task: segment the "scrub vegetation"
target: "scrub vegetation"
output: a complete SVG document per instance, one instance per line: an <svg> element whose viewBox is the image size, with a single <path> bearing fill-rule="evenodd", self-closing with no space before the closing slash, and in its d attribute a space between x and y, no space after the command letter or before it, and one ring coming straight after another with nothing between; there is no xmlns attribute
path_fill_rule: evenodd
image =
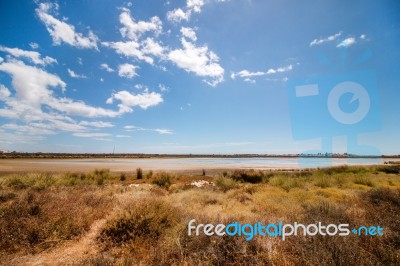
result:
<svg viewBox="0 0 400 266"><path fill-rule="evenodd" d="M124 173L114 173L104 169L98 169L90 173L26 173L20 174L0 173L0 262L5 265L45 264L64 265L321 265L400 265L400 165L382 166L356 167L343 166L330 168L282 171L235 170L209 175L209 171L193 174L182 174L162 172L148 172L137 169ZM257 236L247 242L244 236L188 236L188 222L196 218L196 223L227 224L234 221L242 223L275 223L279 221L286 223L348 223L350 227L380 225L383 229L383 236L359 236L352 234L348 236L290 236L284 242L281 238Z"/></svg>

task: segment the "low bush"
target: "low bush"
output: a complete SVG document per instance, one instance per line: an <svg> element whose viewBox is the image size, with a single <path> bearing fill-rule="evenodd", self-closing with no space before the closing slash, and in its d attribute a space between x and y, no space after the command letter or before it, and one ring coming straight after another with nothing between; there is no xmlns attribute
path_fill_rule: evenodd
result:
<svg viewBox="0 0 400 266"><path fill-rule="evenodd" d="M166 173L158 173L155 177L155 179L151 182L154 184L160 187L168 189L170 187L171 183L170 176Z"/></svg>
<svg viewBox="0 0 400 266"><path fill-rule="evenodd" d="M165 233L164 231L178 223L179 220L178 211L161 200L145 198L138 201L133 202L111 216L106 223L100 234L100 240L105 243L111 243L114 245L120 245L134 240L138 238L145 241L156 241L161 235Z"/></svg>
<svg viewBox="0 0 400 266"><path fill-rule="evenodd" d="M235 170L231 176L230 177L234 180L240 182L246 182L255 184L256 183L260 183L263 181L264 175L261 171L249 170L250 171L239 170Z"/></svg>

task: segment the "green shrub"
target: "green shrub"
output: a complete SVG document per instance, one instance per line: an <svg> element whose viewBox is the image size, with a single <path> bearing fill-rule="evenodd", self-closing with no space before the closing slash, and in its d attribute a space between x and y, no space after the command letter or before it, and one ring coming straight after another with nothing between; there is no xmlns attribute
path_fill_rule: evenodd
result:
<svg viewBox="0 0 400 266"><path fill-rule="evenodd" d="M234 189L238 187L238 183L235 181L229 178L223 177L224 176L220 176L216 178L214 182L216 186L224 192L228 191L229 190Z"/></svg>
<svg viewBox="0 0 400 266"><path fill-rule="evenodd" d="M383 172L387 174L399 174L400 172L400 165L387 165L379 167L378 167L377 171Z"/></svg>
<svg viewBox="0 0 400 266"><path fill-rule="evenodd" d="M255 184L256 183L260 183L263 181L264 175L261 171L255 172L257 171L251 170L247 171L241 170L235 170L231 176L232 179L239 182L246 182Z"/></svg>
<svg viewBox="0 0 400 266"><path fill-rule="evenodd" d="M164 173L159 173L153 181L152 183L160 187L168 189L170 187L171 183L170 176L168 174Z"/></svg>

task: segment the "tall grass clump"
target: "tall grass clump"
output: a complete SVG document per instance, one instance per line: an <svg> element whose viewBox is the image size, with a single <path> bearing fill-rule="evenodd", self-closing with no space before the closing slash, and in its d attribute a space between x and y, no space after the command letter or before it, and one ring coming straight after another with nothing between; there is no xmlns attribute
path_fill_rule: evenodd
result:
<svg viewBox="0 0 400 266"><path fill-rule="evenodd" d="M137 168L136 171L136 178L138 179L142 179L143 177L143 172L141 168Z"/></svg>
<svg viewBox="0 0 400 266"><path fill-rule="evenodd" d="M109 169L97 169L94 171L93 178L96 184L100 186L104 185L105 180L109 178L110 178L110 173Z"/></svg>
<svg viewBox="0 0 400 266"><path fill-rule="evenodd" d="M355 177L354 176L353 182L356 184L372 187L376 186L375 185L375 184L371 178L365 176L359 175Z"/></svg>
<svg viewBox="0 0 400 266"><path fill-rule="evenodd" d="M2 185L15 189L21 189L32 188L38 190L42 190L47 188L55 184L56 181L53 175L49 173L23 173L21 174L15 174L4 178L1 183Z"/></svg>
<svg viewBox="0 0 400 266"><path fill-rule="evenodd" d="M153 176L153 171L151 170L147 173L146 177L147 179L151 179Z"/></svg>
<svg viewBox="0 0 400 266"><path fill-rule="evenodd" d="M304 180L300 178L295 177L291 177L291 176L287 174L285 175L278 175L271 178L269 182L272 186L279 187L288 192L292 189L295 188L302 188L304 185Z"/></svg>
<svg viewBox="0 0 400 266"><path fill-rule="evenodd" d="M225 192L232 189L238 188L238 183L232 179L224 177L225 176L220 176L216 178L215 177L214 183L216 186L218 188L224 192Z"/></svg>
<svg viewBox="0 0 400 266"><path fill-rule="evenodd" d="M319 175L315 176L315 186L317 186L323 188L327 188L332 186L332 182L331 182L332 177L328 177L324 175Z"/></svg>

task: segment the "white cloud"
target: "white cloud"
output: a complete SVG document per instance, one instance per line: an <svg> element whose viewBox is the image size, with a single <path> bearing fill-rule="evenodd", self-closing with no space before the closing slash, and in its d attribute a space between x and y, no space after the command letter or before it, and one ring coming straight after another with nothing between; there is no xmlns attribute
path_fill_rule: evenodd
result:
<svg viewBox="0 0 400 266"><path fill-rule="evenodd" d="M234 79L238 77L242 78L245 81L251 83L255 83L256 81L252 78L262 76L275 74L280 73L282 73L293 70L293 65L291 64L286 66L277 68L271 68L266 71L260 71L252 72L248 70L242 70L238 72L232 72L231 74L231 78Z"/></svg>
<svg viewBox="0 0 400 266"><path fill-rule="evenodd" d="M52 92L47 87L59 87L64 91L67 85L57 76L46 72L41 69L31 66L26 65L21 61L11 60L11 61L0 64L0 71L6 72L12 76L12 84L17 93L17 97L22 101L30 104L33 106L39 106L42 102L51 97Z"/></svg>
<svg viewBox="0 0 400 266"><path fill-rule="evenodd" d="M94 107L86 104L86 103L79 101L75 101L71 99L67 98L62 98L58 99L54 98L47 99L46 105L47 105L54 109L67 114L68 115L87 117L116 117L123 113L98 107Z"/></svg>
<svg viewBox="0 0 400 266"><path fill-rule="evenodd" d="M165 49L162 44L156 41L152 37L148 37L144 40L140 40L144 35L150 33L157 36L162 32L162 21L156 16L151 18L150 21L135 21L131 15L130 11L123 7L120 17L120 22L122 25L120 32L123 38L127 38L129 41L107 42L102 42L103 46L112 48L119 54L152 64L155 62L152 56L163 58Z"/></svg>
<svg viewBox="0 0 400 266"><path fill-rule="evenodd" d="M231 73L231 78L234 79L237 77L246 78L258 76L262 76L266 74L266 72L259 71L255 72L251 72L247 70L243 70L236 73Z"/></svg>
<svg viewBox="0 0 400 266"><path fill-rule="evenodd" d="M58 120L67 118L58 115L43 113L41 106L46 106L51 108L55 111L61 112L67 115L81 116L86 117L115 117L121 114L119 111L108 110L103 108L90 106L83 102L74 100L67 98L58 98L53 95L53 91L49 88L60 88L64 91L67 85L57 76L35 67L26 65L21 61L14 61L4 63L0 65L0 70L9 74L12 78L12 85L16 92L15 96L12 97L4 88L1 89L3 98L7 96L5 100L6 107L0 110L0 116L16 119L21 119L26 121L55 119Z"/></svg>
<svg viewBox="0 0 400 266"><path fill-rule="evenodd" d="M142 52L145 54L156 56L162 58L164 57L164 53L165 49L162 45L154 41L154 39L149 37L144 41L141 43L142 47Z"/></svg>
<svg viewBox="0 0 400 266"><path fill-rule="evenodd" d="M340 48L341 47L348 47L356 43L356 41L354 37L351 37L347 38L341 42L341 43L336 46L336 47Z"/></svg>
<svg viewBox="0 0 400 266"><path fill-rule="evenodd" d="M154 131L160 134L165 135L174 134L174 131L167 129L154 129Z"/></svg>
<svg viewBox="0 0 400 266"><path fill-rule="evenodd" d="M56 131L51 130L49 126L45 124L39 123L31 123L27 125L10 124L6 124L1 126L2 129L10 130L21 133L29 135L54 135Z"/></svg>
<svg viewBox="0 0 400 266"><path fill-rule="evenodd" d="M29 43L29 46L33 49L38 49L39 47L40 46L36 43L34 42L30 42L32 43Z"/></svg>
<svg viewBox="0 0 400 266"><path fill-rule="evenodd" d="M360 37L361 40L366 40L367 36L365 34L361 34Z"/></svg>
<svg viewBox="0 0 400 266"><path fill-rule="evenodd" d="M153 64L154 60L153 58L145 54L141 49L142 49L141 44L136 41L130 41L126 42L102 42L102 46L103 45L107 47L113 48L116 52L118 54L144 61L150 64Z"/></svg>
<svg viewBox="0 0 400 266"><path fill-rule="evenodd" d="M153 32L156 34L162 33L162 23L160 19L156 16L152 17L149 22L141 21L135 22L128 9L124 8L122 13L121 13L119 18L120 22L123 26L120 30L121 35L125 38L125 37L136 41L138 40L140 36L147 32Z"/></svg>
<svg viewBox="0 0 400 266"><path fill-rule="evenodd" d="M120 112L132 112L133 110L132 108L137 106L143 109L147 109L148 107L155 106L163 102L163 98L162 98L161 94L153 92L149 93L150 92L144 92L140 94L133 94L127 91L120 91L113 94L107 101L108 104L112 104L114 100L118 100L122 102L117 106L120 108Z"/></svg>
<svg viewBox="0 0 400 266"><path fill-rule="evenodd" d="M194 42L198 39L197 38L195 31L191 28L187 27L181 27L180 31L183 36L189 39Z"/></svg>
<svg viewBox="0 0 400 266"><path fill-rule="evenodd" d="M333 41L335 40L342 35L342 31L339 32L333 35L329 36L325 38L315 39L309 44L310 48L312 46L320 45L324 43Z"/></svg>
<svg viewBox="0 0 400 266"><path fill-rule="evenodd" d="M108 133L73 133L73 136L87 138L107 137L112 135Z"/></svg>
<svg viewBox="0 0 400 266"><path fill-rule="evenodd" d="M4 100L10 96L11 96L11 93L4 85L0 84L0 100Z"/></svg>
<svg viewBox="0 0 400 266"><path fill-rule="evenodd" d="M172 22L180 22L183 20L187 21L190 19L191 13L190 11L185 12L180 8L178 8L167 12L167 19Z"/></svg>
<svg viewBox="0 0 400 266"><path fill-rule="evenodd" d="M124 127L126 129L124 130L129 132L140 131L148 131L157 132L158 134L165 135L175 134L173 130L160 128L153 129L149 128L138 127L136 126L129 125Z"/></svg>
<svg viewBox="0 0 400 266"><path fill-rule="evenodd" d="M80 136L84 136L89 137L88 133L93 128L107 128L115 126L111 123L102 121L91 121L83 120L79 121L79 117L91 118L100 117L117 117L127 112L132 112L132 108L136 106L145 109L163 102L160 94L147 92L136 95L120 92L111 96L111 102L116 99L119 109L116 111L88 105L84 102L63 97L56 97L56 89L65 90L67 85L56 75L47 72L35 66L26 65L24 62L13 59L9 59L7 62L0 64L0 71L7 73L11 76L12 91L0 83L0 117L11 119L14 122L1 126L0 134L0 138L4 137L11 143L34 143L43 139L44 136L55 134L59 132L70 132ZM95 138L105 137L103 135L90 135Z"/></svg>
<svg viewBox="0 0 400 266"><path fill-rule="evenodd" d="M129 125L128 126L124 126L125 129L130 130L145 130L143 128L135 126Z"/></svg>
<svg viewBox="0 0 400 266"><path fill-rule="evenodd" d="M100 68L108 72L113 72L116 71L107 65L109 64L104 63L100 65Z"/></svg>
<svg viewBox="0 0 400 266"><path fill-rule="evenodd" d="M187 6L188 10L195 11L193 12L200 13L201 11L201 9L204 4L204 0L187 0Z"/></svg>
<svg viewBox="0 0 400 266"><path fill-rule="evenodd" d="M40 3L38 9L37 7L36 12L39 18L45 25L52 38L55 45L59 45L63 42L75 47L80 48L92 48L97 49L97 44L98 38L93 32L89 30L88 34L89 35L85 36L81 33L76 32L74 26L66 23L57 19L50 14L53 10L57 11L59 5L48 3Z"/></svg>
<svg viewBox="0 0 400 266"><path fill-rule="evenodd" d="M132 78L136 76L137 76L136 69L139 67L127 63L119 65L118 71L118 75L121 77Z"/></svg>
<svg viewBox="0 0 400 266"><path fill-rule="evenodd" d="M1 56L0 59L0 65L4 60Z"/></svg>
<svg viewBox="0 0 400 266"><path fill-rule="evenodd" d="M57 63L57 60L53 58L47 56L43 58L42 59L40 53L34 51L28 51L17 48L10 48L2 46L0 46L0 50L9 54L16 58L25 58L29 60L31 62L35 64L42 65L46 65L50 64Z"/></svg>
<svg viewBox="0 0 400 266"><path fill-rule="evenodd" d="M188 21L193 13L200 13L202 10L202 8L206 2L224 2L227 0L187 0L186 3L186 11L182 10L181 8L177 8L171 11L167 11L167 19L172 22L178 23L182 21L183 20Z"/></svg>
<svg viewBox="0 0 400 266"><path fill-rule="evenodd" d="M119 138L129 138L132 136L126 135L117 135L114 137Z"/></svg>
<svg viewBox="0 0 400 266"><path fill-rule="evenodd" d="M110 122L96 121L88 122L90 121L81 121L79 124L83 126L89 126L99 128L108 128L113 127L115 126L111 123Z"/></svg>
<svg viewBox="0 0 400 266"><path fill-rule="evenodd" d="M159 88L161 92L165 92L169 90L168 89L164 84L158 84L158 88Z"/></svg>
<svg viewBox="0 0 400 266"><path fill-rule="evenodd" d="M68 68L67 71L70 76L70 77L75 78L88 78L84 75L80 75L76 73L72 70Z"/></svg>
<svg viewBox="0 0 400 266"><path fill-rule="evenodd" d="M194 73L199 76L211 78L211 81L206 81L209 85L214 86L223 81L224 70L218 63L219 59L217 55L211 51L209 51L207 46L199 46L199 47L192 43L187 41L185 38L181 38L183 49L178 49L170 51L168 55L168 59L175 63L179 67L189 72Z"/></svg>
<svg viewBox="0 0 400 266"><path fill-rule="evenodd" d="M293 65L289 64L291 65L289 65L285 67L280 67L276 69L271 68L265 73L268 74L272 74L281 73L289 71L293 69Z"/></svg>
<svg viewBox="0 0 400 266"><path fill-rule="evenodd" d="M133 88L140 90L144 90L142 89L147 90L148 90L147 86L146 86L142 84L137 84L133 86L135 87Z"/></svg>
<svg viewBox="0 0 400 266"><path fill-rule="evenodd" d="M253 83L253 84L257 82L253 79L247 78L245 78L244 81L246 82Z"/></svg>

